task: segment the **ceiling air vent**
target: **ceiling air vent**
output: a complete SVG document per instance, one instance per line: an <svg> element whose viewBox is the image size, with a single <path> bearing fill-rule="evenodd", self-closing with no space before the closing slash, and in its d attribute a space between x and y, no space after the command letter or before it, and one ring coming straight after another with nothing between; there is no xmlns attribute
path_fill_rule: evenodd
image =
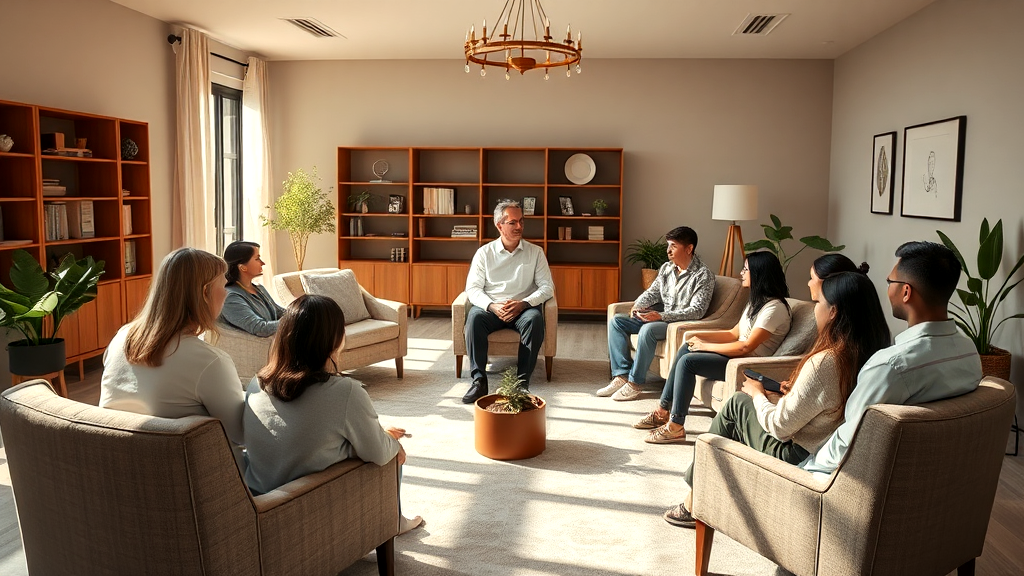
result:
<svg viewBox="0 0 1024 576"><path fill-rule="evenodd" d="M310 34L316 37L323 38L330 38L334 37L347 38L314 18L283 18L283 20L292 24Z"/></svg>
<svg viewBox="0 0 1024 576"><path fill-rule="evenodd" d="M733 33L733 35L767 35L785 19L791 14L748 14Z"/></svg>

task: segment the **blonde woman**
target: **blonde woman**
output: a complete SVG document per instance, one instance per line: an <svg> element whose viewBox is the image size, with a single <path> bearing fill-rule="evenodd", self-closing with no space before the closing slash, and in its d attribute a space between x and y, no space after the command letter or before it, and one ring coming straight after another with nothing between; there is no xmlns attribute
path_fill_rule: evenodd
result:
<svg viewBox="0 0 1024 576"><path fill-rule="evenodd" d="M144 308L136 318L117 332L104 355L100 402L101 407L162 417L177 418L192 415L212 416L220 419L229 439L238 446L243 442L242 421L244 398L235 367L228 355L199 339L201 333L214 329L226 297L225 262L217 256L201 250L182 248L171 253L163 261L153 280Z"/></svg>

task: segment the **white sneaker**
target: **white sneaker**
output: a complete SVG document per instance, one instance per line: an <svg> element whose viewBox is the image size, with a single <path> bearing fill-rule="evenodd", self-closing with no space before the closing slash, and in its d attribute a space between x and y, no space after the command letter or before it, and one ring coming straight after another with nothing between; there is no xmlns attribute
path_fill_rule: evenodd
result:
<svg viewBox="0 0 1024 576"><path fill-rule="evenodd" d="M599 397L606 397L611 396L623 386L627 383L627 379L620 375L613 378L608 385L598 390L595 394Z"/></svg>
<svg viewBox="0 0 1024 576"><path fill-rule="evenodd" d="M424 524L424 519L420 516L416 516L410 519L400 515L400 526L399 535L404 534Z"/></svg>
<svg viewBox="0 0 1024 576"><path fill-rule="evenodd" d="M612 395L612 399L618 401L627 401L636 400L642 393L641 387L631 382L628 382Z"/></svg>

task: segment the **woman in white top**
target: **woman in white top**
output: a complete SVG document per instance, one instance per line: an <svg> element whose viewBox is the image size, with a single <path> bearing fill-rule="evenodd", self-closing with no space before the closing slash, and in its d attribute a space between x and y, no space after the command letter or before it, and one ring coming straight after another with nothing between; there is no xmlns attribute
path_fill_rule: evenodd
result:
<svg viewBox="0 0 1024 576"><path fill-rule="evenodd" d="M353 457L382 466L397 456L399 465L404 463L406 455L398 439L405 435L405 430L393 427L382 429L369 396L358 381L338 374L332 356L344 344L345 322L343 312L336 302L328 297L308 294L299 297L289 305L279 324L268 365L259 371L247 387L243 420L247 455L246 482L254 493L266 493L286 483ZM414 519L401 518L400 534L423 523L418 515Z"/></svg>
<svg viewBox="0 0 1024 576"><path fill-rule="evenodd" d="M798 464L821 446L842 423L846 402L853 390L859 370L874 353L890 344L890 334L874 286L863 272L839 272L827 276L822 280L814 312L819 335L810 353L801 360L788 381L781 383L784 394L776 403L769 399L759 381L747 378L741 393L732 395L712 421L709 432L733 439L786 462ZM692 527L692 490L683 503L665 512L665 520L677 526ZM683 476L688 485L693 487L694 467L692 463Z"/></svg>
<svg viewBox="0 0 1024 576"><path fill-rule="evenodd" d="M726 366L730 358L748 356L768 356L773 354L788 333L791 325L791 315L787 299L789 292L784 273L777 257L770 252L755 252L748 255L740 275L743 287L750 287L749 300L737 325L732 330L710 331L693 337L680 349L666 382L658 407L633 426L638 429L654 429L644 440L649 443L658 444L680 443L686 440L684 424L698 375L724 381Z"/></svg>
<svg viewBox="0 0 1024 576"><path fill-rule="evenodd" d="M215 330L217 319L226 297L225 262L217 256L201 250L183 247L166 256L152 282L145 305L136 318L118 331L105 352L99 406L161 417L176 418L192 415L212 416L220 419L229 439L237 445L242 443L242 420L243 394L233 362L226 353L197 338L202 332Z"/></svg>

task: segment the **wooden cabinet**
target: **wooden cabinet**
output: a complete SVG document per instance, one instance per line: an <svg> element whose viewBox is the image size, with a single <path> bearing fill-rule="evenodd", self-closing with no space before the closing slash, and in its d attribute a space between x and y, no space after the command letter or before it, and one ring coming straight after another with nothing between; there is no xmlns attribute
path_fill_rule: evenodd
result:
<svg viewBox="0 0 1024 576"><path fill-rule="evenodd" d="M97 297L91 302L84 305L74 314L64 319L57 335L65 339L66 353L70 363L77 362L80 380L83 374L83 360L94 355L97 350L102 352L124 322L122 310L122 284L116 281L100 284L97 288Z"/></svg>
<svg viewBox="0 0 1024 576"><path fill-rule="evenodd" d="M447 306L464 288L468 264L478 247L497 238L492 211L500 199L514 199L534 208L524 219L524 238L543 248L552 267L560 309L603 312L608 304L619 300L618 281L621 269L623 150L611 148L340 147L338 151L339 229L339 267L358 268L365 274L379 275L378 263L390 264L397 248L408 278L408 302L416 313L421 306ZM583 184L572 183L566 175L566 164L584 153L595 166L591 179ZM349 205L348 199L368 190L372 198L368 214ZM452 237L456 229L476 226L476 237ZM426 200L435 188L446 190L442 204ZM374 281L367 289L382 298L384 286ZM593 205L598 199L608 206L599 217ZM395 282L400 281L399 268L389 268ZM388 170L381 179L379 170L386 163Z"/></svg>
<svg viewBox="0 0 1024 576"><path fill-rule="evenodd" d="M339 268L352 270L361 286L376 297L405 303L409 301L409 265L400 263L382 262L354 260L356 261L339 261Z"/></svg>

